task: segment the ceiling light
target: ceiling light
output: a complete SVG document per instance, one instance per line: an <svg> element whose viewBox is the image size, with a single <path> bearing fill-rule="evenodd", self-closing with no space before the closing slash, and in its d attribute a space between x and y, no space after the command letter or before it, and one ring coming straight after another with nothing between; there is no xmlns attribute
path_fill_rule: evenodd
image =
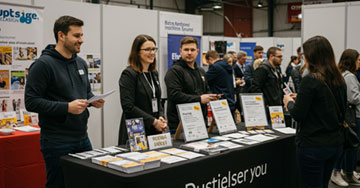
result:
<svg viewBox="0 0 360 188"><path fill-rule="evenodd" d="M263 6L262 2L259 0L257 6L258 8L262 8Z"/></svg>
<svg viewBox="0 0 360 188"><path fill-rule="evenodd" d="M213 7L214 10L217 10L222 8L221 4L214 4Z"/></svg>

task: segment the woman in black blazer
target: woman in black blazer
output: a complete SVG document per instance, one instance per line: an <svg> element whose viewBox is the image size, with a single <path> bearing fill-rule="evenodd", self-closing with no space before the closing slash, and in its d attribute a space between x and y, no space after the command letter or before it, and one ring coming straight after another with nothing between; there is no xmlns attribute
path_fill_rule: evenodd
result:
<svg viewBox="0 0 360 188"><path fill-rule="evenodd" d="M345 113L346 102L347 100L345 83L340 71L336 66L334 53L330 43L325 37L320 36L316 36L307 40L303 45L305 66L310 73L303 77L300 86L300 91L297 96L292 96L284 95L284 103L291 115L298 123L296 134L296 151L302 183L305 188L312 188L316 187L327 188L333 167L342 152L344 140L343 135L343 119L341 115Z"/></svg>
<svg viewBox="0 0 360 188"><path fill-rule="evenodd" d="M128 137L125 123L125 119L139 118L143 118L145 126L145 131L146 135L152 135L160 133L167 129L167 124L163 114L163 109L160 102L161 98L161 90L159 82L158 73L156 70L156 55L157 49L155 40L151 37L147 35L140 35L135 38L128 60L129 65L122 73L119 81L120 93L120 99L123 112L121 119L118 144L121 145L126 144Z"/></svg>

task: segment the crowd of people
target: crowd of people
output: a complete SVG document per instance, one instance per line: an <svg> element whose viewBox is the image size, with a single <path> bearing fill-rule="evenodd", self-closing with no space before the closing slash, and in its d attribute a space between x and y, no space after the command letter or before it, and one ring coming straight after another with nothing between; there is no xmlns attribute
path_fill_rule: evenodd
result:
<svg viewBox="0 0 360 188"><path fill-rule="evenodd" d="M284 106L284 110L289 112L292 118L297 121L296 147L302 187L327 187L330 179L336 184L344 186L351 184L360 185L359 174L355 171L357 155L357 150L343 150L344 139L342 122L344 121L343 115L348 104L356 106L356 124L353 129L360 134L360 85L356 75L360 65L359 52L351 49L345 50L341 57L340 62L336 65L334 52L330 43L325 37L316 36L309 39L297 50L298 56L292 56L284 74L280 67L283 60L282 50L274 46L267 49L266 58L263 60L264 48L258 45L253 49L253 62L246 64L247 57L251 55L243 51L226 53L222 58L216 51L210 50L206 53L205 59L210 66L207 72L195 62L199 49L198 41L192 37L184 37L179 47L180 59L174 62L165 75L165 80L167 95L167 112L165 116L161 98L161 89L159 77L156 67L156 53L158 49L154 39L147 35L138 35L133 42L128 59L128 67L122 71L119 81L121 106L123 110L119 131L118 145L126 144L128 137L124 119L143 118L146 135L152 135L168 131L174 133L180 122L176 108L177 104L199 102L205 118L207 115L207 104L211 101L222 99L227 100L234 119L236 110L242 112L239 93L263 93L266 110L270 106ZM103 99L88 104L86 100L94 96L91 92L87 66L84 60L77 56L83 43L82 20L69 16L61 16L54 24L55 45L48 45L39 58L31 65L25 89L25 104L28 111L39 113L39 124L41 128L40 142L47 173L47 187L64 187L63 177L59 158L64 155L90 150L92 146L87 134L88 107L100 108L105 104ZM288 86L292 89L292 94L284 94L283 89Z"/></svg>

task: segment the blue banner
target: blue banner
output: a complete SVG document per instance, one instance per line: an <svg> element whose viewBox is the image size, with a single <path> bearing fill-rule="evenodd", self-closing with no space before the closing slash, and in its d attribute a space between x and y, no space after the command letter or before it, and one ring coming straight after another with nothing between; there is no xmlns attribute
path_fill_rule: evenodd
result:
<svg viewBox="0 0 360 188"><path fill-rule="evenodd" d="M256 46L256 42L240 42L240 50L245 51L247 53L247 57L246 64L247 64L253 61L254 57L253 52L254 47Z"/></svg>
<svg viewBox="0 0 360 188"><path fill-rule="evenodd" d="M179 50L180 48L181 39L185 37L185 36L186 35L177 35L168 34L168 69L172 66L173 62L181 58ZM202 53L201 52L201 37L199 36L190 36L194 38L198 41L199 54L198 55L196 58L196 62L199 67L200 65L200 58ZM187 34L186 36L189 36Z"/></svg>

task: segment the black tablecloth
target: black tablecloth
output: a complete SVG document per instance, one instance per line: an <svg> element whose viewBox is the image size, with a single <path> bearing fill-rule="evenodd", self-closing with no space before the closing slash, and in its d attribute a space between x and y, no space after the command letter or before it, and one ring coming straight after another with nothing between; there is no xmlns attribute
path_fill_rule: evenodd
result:
<svg viewBox="0 0 360 188"><path fill-rule="evenodd" d="M236 149L227 151L220 154L189 160L182 162L169 165L161 163L161 167L131 174L124 173L94 164L89 160L82 160L67 156L61 158L61 161L64 174L65 184L67 188L96 187L103 187L108 188L115 187L136 188L145 187L168 188L172 187L187 188L219 188L242 187L254 187L261 188L265 187L278 188L293 188L298 187L298 178L297 167L295 157L295 146L294 135L284 135L280 133L275 133L279 136L277 139L250 146L246 146ZM179 146L183 142L175 141L174 146Z"/></svg>

